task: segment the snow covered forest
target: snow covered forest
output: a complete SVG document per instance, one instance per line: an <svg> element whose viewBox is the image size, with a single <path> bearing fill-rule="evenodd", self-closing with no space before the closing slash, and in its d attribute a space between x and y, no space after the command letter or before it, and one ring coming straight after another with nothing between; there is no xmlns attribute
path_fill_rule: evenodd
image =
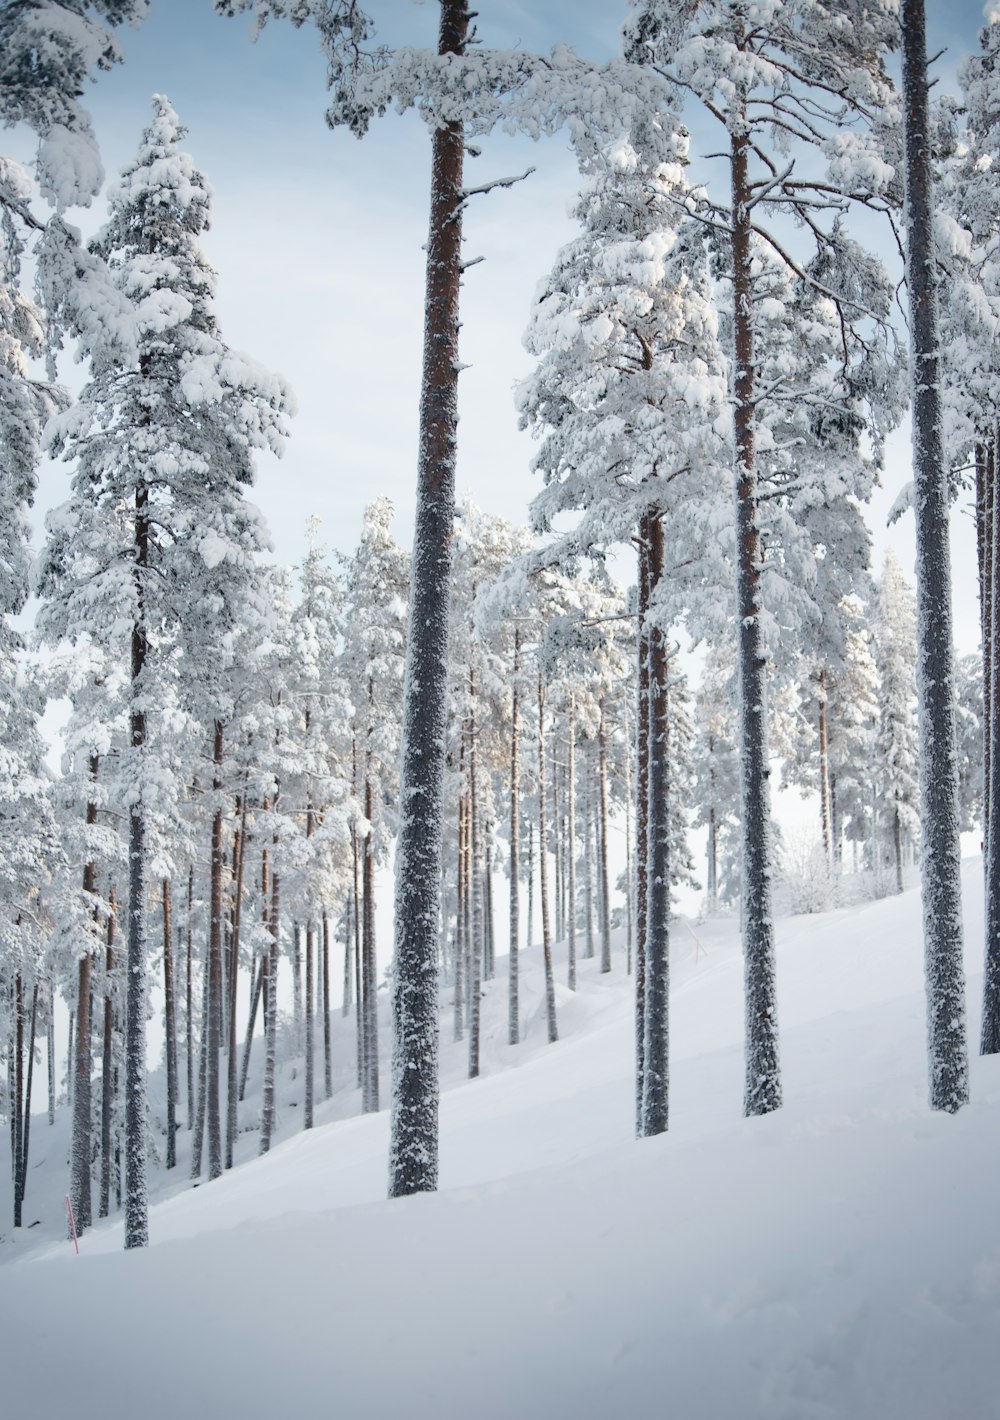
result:
<svg viewBox="0 0 1000 1420"><path fill-rule="evenodd" d="M441 1084L540 1060L614 1013L619 1117L642 1139L671 1125L671 970L698 988L698 947L712 941L741 997L742 1077L725 1106L755 1129L784 1102L777 918L906 923L924 985L922 1109L952 1116L970 1102L970 1051L1000 1055L1000 790L1000 496L1000 187L1000 10L968 28L953 87L934 86L922 0L632 0L615 19L617 52L592 58L553 17L545 48L492 47L491 16L445 0L414 17L340 0L199 0L219 51L246 45L249 13L262 69L273 37L295 27L324 65L327 144L373 145L380 127L411 120L421 132L426 235L420 384L406 507L373 474L314 460L311 480L363 484L361 527L308 519L295 566L275 558L268 524L284 495L280 458L296 441L296 395L267 348L237 351L221 329L227 273L208 256L214 202L224 194L169 93L151 92L122 167L105 181L102 133L87 109L165 0L0 0L0 100L10 156L0 156L0 1102L11 1149L0 1240L13 1257L31 1237L98 1238L97 1220L118 1217L126 1250L156 1243L156 1199L243 1172L290 1134L381 1111L386 1127L356 1136L365 1159L377 1140L390 1199L439 1187ZM510 242L503 205L533 182L530 171L489 168L499 135L570 148L569 229L548 251L522 242L524 368L490 397L531 440L532 497L513 517L488 509L495 489L467 461L459 435L469 288L480 276L469 227L485 208ZM975 567L977 650L955 653L952 560ZM375 391L351 438L398 417L391 362L359 359ZM914 538L915 566L900 565L872 508L882 492ZM314 319L343 348L367 349L317 289ZM961 864L961 834L983 851L984 893ZM775 796L808 804L809 827L775 813ZM894 998L895 957L870 1000ZM886 456L910 428L907 469Z"/></svg>

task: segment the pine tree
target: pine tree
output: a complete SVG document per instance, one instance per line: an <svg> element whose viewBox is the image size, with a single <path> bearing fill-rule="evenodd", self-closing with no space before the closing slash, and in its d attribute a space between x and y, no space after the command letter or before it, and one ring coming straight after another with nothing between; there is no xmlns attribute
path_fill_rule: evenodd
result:
<svg viewBox="0 0 1000 1420"><path fill-rule="evenodd" d="M167 100L155 97L153 121L110 199L110 220L93 244L133 308L140 336L137 361L123 367L114 343L92 352L92 374L78 405L50 426L51 451L79 459L71 499L50 522L42 585L49 598L43 621L49 634L75 639L89 632L121 655L120 628L128 625L130 753L124 759L124 801L129 818L126 1034L126 1247L147 1242L145 1036L151 815L163 809L165 774L150 736L150 717L175 644L183 651L187 696L212 727L213 756L218 766L224 725L231 712L224 676L226 639L252 599L245 577L264 538L258 514L241 499L241 486L252 480L254 447L279 447L288 395L283 384L222 344L211 308L214 279L197 242L209 219L207 186L179 145L184 134ZM213 896L211 969L221 947L218 893ZM210 1137L211 1173L217 1164L217 1129ZM221 871L221 846L213 835L216 879ZM209 1119L217 1126L217 1097Z"/></svg>
<svg viewBox="0 0 1000 1420"><path fill-rule="evenodd" d="M729 151L730 200L702 204L702 216L716 227L731 291L733 450L738 562L736 613L739 643L743 930L745 969L746 1054L745 1113L766 1113L781 1104L773 928L770 894L770 815L768 785L767 630L773 623L766 597L761 516L761 453L771 445L760 426L760 398L768 388L758 366L760 325L774 314L769 283L760 279L759 256L766 247L787 277L836 310L847 359L884 372L886 362L872 349L870 320L885 332L886 317L871 300L886 286L871 264L853 260L858 248L843 246L840 214L852 199L884 212L893 169L867 140L868 121L878 124L893 96L881 66L881 47L893 39L888 12L854 9L845 17L842 7L819 0L794 0L758 16L744 0L719 0L680 7L663 0L638 0L627 28L627 52L656 66L681 95L690 96L723 126ZM832 265L831 282L790 252L772 223L778 214L792 217L816 242L819 262ZM830 171L823 178L806 171L809 148L825 149ZM861 381L858 392L874 401L879 392L876 379Z"/></svg>
<svg viewBox="0 0 1000 1420"><path fill-rule="evenodd" d="M931 1107L954 1112L969 1100L962 951L959 822L953 695L953 662L947 471L942 444L936 280L924 0L902 0L904 147L906 203L906 265L913 396L914 503L917 543L917 629L923 901Z"/></svg>

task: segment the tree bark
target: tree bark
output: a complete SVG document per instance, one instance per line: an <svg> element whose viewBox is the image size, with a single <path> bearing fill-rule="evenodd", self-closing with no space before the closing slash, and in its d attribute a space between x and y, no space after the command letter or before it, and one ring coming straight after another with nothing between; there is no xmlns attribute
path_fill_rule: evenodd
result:
<svg viewBox="0 0 1000 1420"><path fill-rule="evenodd" d="M731 136L733 304L734 332L734 426L737 544L737 610L740 699L740 739L744 980L745 984L745 1115L760 1115L781 1106L774 944L770 886L770 813L768 787L766 653L761 622L761 549L758 518L758 481L755 444L755 361L752 301L751 189L748 169L749 135L744 102L735 102Z"/></svg>
<svg viewBox="0 0 1000 1420"><path fill-rule="evenodd" d="M109 1215L111 1174L113 1161L112 1138L112 1125L115 1090L115 1076L113 1052L114 1030L114 994L113 989L115 920L116 902L112 891L109 901L105 956L104 1000L102 1058L101 1153L99 1216L103 1218Z"/></svg>
<svg viewBox="0 0 1000 1420"><path fill-rule="evenodd" d="M924 0L902 0L905 187L907 212L906 264L913 392L912 416L917 558L916 569L922 868L930 1098L932 1107L954 1112L969 1100L962 937L957 756L954 717L954 688L947 475L941 431L939 348ZM1000 986L1000 940L996 952L996 975Z"/></svg>
<svg viewBox="0 0 1000 1420"><path fill-rule="evenodd" d="M567 931L567 977L569 989L575 990L577 983L576 938L576 823L575 800L575 706L571 695L567 715L567 814L566 855L568 890Z"/></svg>
<svg viewBox="0 0 1000 1420"><path fill-rule="evenodd" d="M78 961L74 1077L70 1192L74 1218L78 1235L92 1225L91 1159L92 1153L92 1041L91 1014L93 943L88 926L84 949ZM88 860L84 867L82 884L87 918L94 921L97 873L88 842ZM85 822L89 830L97 823L97 804L92 798L86 805ZM90 755L89 774L92 788L97 782L98 755Z"/></svg>
<svg viewBox="0 0 1000 1420"><path fill-rule="evenodd" d="M543 954L547 1026L549 1044L558 1040L548 899L546 834L545 747L545 697L542 676L539 672L538 691L539 825L539 864Z"/></svg>
<svg viewBox="0 0 1000 1420"><path fill-rule="evenodd" d="M646 962L647 955L649 760L650 712L649 675L650 636L647 622L650 593L650 549L655 513L648 510L641 518L638 531L637 694L635 753L636 768L635 803L636 832L635 933L635 1012L636 1080L635 1124L637 1134L643 1134Z"/></svg>
<svg viewBox="0 0 1000 1420"><path fill-rule="evenodd" d="M167 1088L167 1120L166 1169L176 1167L176 1122L178 1081L177 1058L176 1011L174 984L171 887L169 878L162 879L162 927L165 1021L165 1041Z"/></svg>
<svg viewBox="0 0 1000 1420"><path fill-rule="evenodd" d="M418 488L404 690L401 802L404 807L397 845L395 970L393 986L394 1041L389 1194L394 1196L436 1189L438 1172L438 973L437 952L442 832L442 781L447 723L447 643L457 424L459 297L461 284L464 132L461 122L448 122L435 129L432 138L431 212L428 238L423 373L420 412ZM442 0L438 53L463 55L471 16L464 0Z"/></svg>
<svg viewBox="0 0 1000 1420"><path fill-rule="evenodd" d="M362 1112L377 1112L379 1108L379 1087L377 973L375 930L375 915L373 793L371 780L366 775L365 788L365 814L370 826L363 845L362 866L363 917L362 922L362 983L364 1031Z"/></svg>
<svg viewBox="0 0 1000 1420"><path fill-rule="evenodd" d="M611 972L610 898L608 860L608 788L606 716L603 696L600 705L600 714L598 734L599 768L599 884L601 923L601 973Z"/></svg>
<svg viewBox="0 0 1000 1420"><path fill-rule="evenodd" d="M518 1045L520 1037L519 1012L519 913L520 909L519 818L520 809L519 782L520 776L519 739L520 735L519 714L520 631L515 627L512 681L511 754L510 761L510 853L509 866L510 887L509 910L508 1040L511 1045Z"/></svg>
<svg viewBox="0 0 1000 1420"><path fill-rule="evenodd" d="M647 913L644 982L643 1108L642 1134L648 1136L666 1131L668 1124L669 1063L669 937L670 891L668 785L669 740L668 693L668 662L665 629L655 622L649 627L648 690L648 826ZM648 584L651 598L664 572L664 548L662 520L656 515L649 522Z"/></svg>
<svg viewBox="0 0 1000 1420"><path fill-rule="evenodd" d="M125 1074L125 1248L148 1246L146 1040L147 976L147 811L143 784L129 811ZM136 491L133 560L136 605L131 636L130 730L133 763L142 764L147 738L144 685L148 651L148 638L144 612L144 577L148 565L149 531L147 490L142 486Z"/></svg>
<svg viewBox="0 0 1000 1420"><path fill-rule="evenodd" d="M215 799L211 834L209 955L208 959L209 987L207 1032L206 1123L209 1182L223 1173L221 1123L219 1054L222 1044L223 968L223 938L224 930L223 889L224 858L223 845L223 814L221 798L224 733L222 722L215 719L213 729L213 788Z"/></svg>

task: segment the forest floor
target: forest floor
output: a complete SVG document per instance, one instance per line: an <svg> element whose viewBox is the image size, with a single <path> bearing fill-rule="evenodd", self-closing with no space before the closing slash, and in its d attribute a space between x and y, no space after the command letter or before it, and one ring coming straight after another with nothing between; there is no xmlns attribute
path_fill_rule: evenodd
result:
<svg viewBox="0 0 1000 1420"><path fill-rule="evenodd" d="M1 1389L3 1414L110 1420L332 1413L344 1420L608 1420L637 1415L695 1420L983 1420L1000 1418L996 1360L1000 1321L1000 1058L972 1058L972 1103L953 1118L927 1108L920 901L916 890L875 903L778 921L778 977L785 1107L766 1118L742 1119L742 961L733 920L674 926L672 956L670 1133L634 1140L632 991L620 945L610 975L583 960L576 993L558 987L560 1042L546 1044L539 947L522 952L524 1041L506 1045L506 957L485 992L481 1079L465 1081L466 1045L452 1043L450 1010L443 1017L440 1192L386 1202L388 1113L358 1117L351 1021L334 1016L334 1098L317 1106L315 1129L301 1132L301 1060L282 1064L280 1140L259 1160L253 1128L241 1136L238 1167L210 1185L190 1187L186 1129L173 1179L155 1173L150 1249L126 1254L115 1218L84 1234L78 1257L63 1236L67 1134L35 1117L25 1221L38 1224L0 1242L0 1334L7 1359ZM982 968L982 879L979 859L964 862L970 1040L976 1048Z"/></svg>

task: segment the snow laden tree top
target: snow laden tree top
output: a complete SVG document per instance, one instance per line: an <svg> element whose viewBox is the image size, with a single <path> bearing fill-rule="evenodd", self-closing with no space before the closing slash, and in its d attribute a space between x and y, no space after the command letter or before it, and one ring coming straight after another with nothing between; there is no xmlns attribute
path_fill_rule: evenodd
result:
<svg viewBox="0 0 1000 1420"><path fill-rule="evenodd" d="M280 451L292 402L286 383L222 342L212 306L215 278L198 244L209 217L209 190L180 143L184 133L167 99L156 96L152 123L109 199L110 219L93 243L132 309L139 340L136 361L123 367L115 343L98 345L92 352L92 376L77 405L52 422L48 435L50 451L79 459L72 500L51 514L42 581L54 596L43 618L50 633L72 635L78 617L112 635L136 589L130 573L133 528L121 511L140 495L147 500L151 542L150 563L159 570L146 578L144 616L158 635L180 634L193 667L219 666L252 597L251 567L268 540L258 511L240 497L240 486L252 482L256 449ZM204 697L219 678L192 671L191 694ZM212 692L209 713L227 719L232 711ZM255 609L266 622L265 605Z"/></svg>
<svg viewBox="0 0 1000 1420"><path fill-rule="evenodd" d="M491 49L480 44L473 26L464 53L440 53L437 49L403 46L395 48L378 41L375 21L353 0L214 0L217 12L224 15L253 12L255 37L270 19L288 19L297 27L311 22L319 32L328 64L328 82L332 97L326 116L331 127L346 126L359 137L365 134L372 120L390 111L418 110L433 129L453 122L463 124L467 135L486 134L499 127L506 132L522 132L536 138L566 126L578 151L593 152L598 135L611 136L646 111L662 106L666 89L659 76L618 57L598 66L580 57L569 45L559 43L546 55L518 49Z"/></svg>
<svg viewBox="0 0 1000 1420"><path fill-rule="evenodd" d="M571 509L581 513L576 525L537 555L539 559L569 556L632 538L639 519L650 509L669 510L676 541L687 549L688 582L723 578L732 522L726 438L728 363L718 344L718 324L702 227L686 219L685 204L692 192L685 176L686 139L663 120L652 118L643 125L643 139L657 129L656 150L674 149L669 160L648 159L630 136L621 136L583 163L588 178L575 207L584 232L561 250L548 277L539 286L524 344L540 361L516 392L522 423L543 440L533 463L547 484L532 502L535 530L550 532L556 516Z"/></svg>

